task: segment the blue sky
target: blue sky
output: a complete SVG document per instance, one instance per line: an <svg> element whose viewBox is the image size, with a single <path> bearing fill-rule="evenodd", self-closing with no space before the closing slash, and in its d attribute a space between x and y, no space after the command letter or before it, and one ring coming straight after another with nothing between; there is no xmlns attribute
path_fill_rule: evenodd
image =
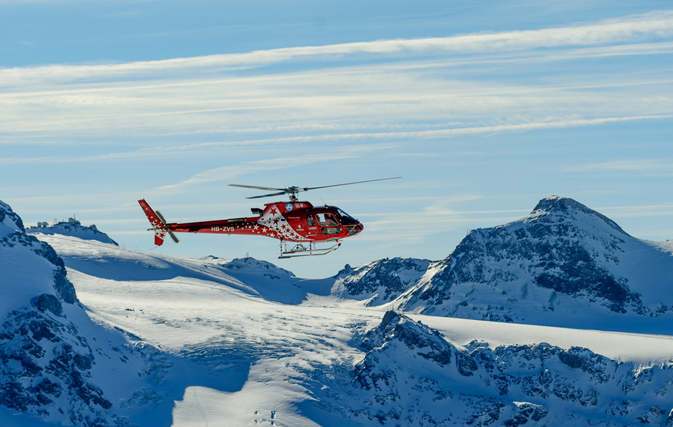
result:
<svg viewBox="0 0 673 427"><path fill-rule="evenodd" d="M94 223L125 247L147 250L154 246L137 199L144 197L172 222L239 217L262 202L244 200L258 193L226 186L231 183L271 186L316 186L402 175L404 179L303 193L310 202L336 204L365 223L365 231L326 257L278 261L276 240L235 236L185 236L179 246L169 242L155 251L184 256L252 256L268 260L307 278L334 275L345 264L357 265L384 257L445 258L470 229L503 224L528 214L539 200L550 195L569 196L615 219L631 235L652 240L673 239L673 126L673 10L669 2L563 1L532 2L329 2L14 1L0 0L0 199L10 204L27 224L75 215L86 224Z"/></svg>

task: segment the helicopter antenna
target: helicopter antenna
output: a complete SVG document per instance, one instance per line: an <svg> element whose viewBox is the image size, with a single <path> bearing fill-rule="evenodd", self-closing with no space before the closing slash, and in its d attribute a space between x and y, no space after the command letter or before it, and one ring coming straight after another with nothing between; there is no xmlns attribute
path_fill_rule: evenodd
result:
<svg viewBox="0 0 673 427"><path fill-rule="evenodd" d="M247 199L253 199L276 196L287 194L289 197L290 201L294 202L298 201L297 194L301 192L317 189L327 188L341 186L363 183L387 180L395 179L399 179L402 177L391 177L387 178L384 178L369 180L330 185L314 187L300 187L294 186L283 188L266 187L258 186L234 184L229 184L229 186L261 190L270 191L274 191L274 193L266 194L257 196L247 197Z"/></svg>

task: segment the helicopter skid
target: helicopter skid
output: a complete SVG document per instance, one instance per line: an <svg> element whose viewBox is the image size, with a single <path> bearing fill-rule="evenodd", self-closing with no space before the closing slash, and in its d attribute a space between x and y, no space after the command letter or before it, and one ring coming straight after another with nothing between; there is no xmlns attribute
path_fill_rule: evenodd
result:
<svg viewBox="0 0 673 427"><path fill-rule="evenodd" d="M316 242L309 242L308 245L304 243L292 243L290 247L287 242L281 240L280 250L281 248L279 259L298 257L325 255L339 248L341 244L341 240L336 240L332 246L324 248L319 248L316 246Z"/></svg>

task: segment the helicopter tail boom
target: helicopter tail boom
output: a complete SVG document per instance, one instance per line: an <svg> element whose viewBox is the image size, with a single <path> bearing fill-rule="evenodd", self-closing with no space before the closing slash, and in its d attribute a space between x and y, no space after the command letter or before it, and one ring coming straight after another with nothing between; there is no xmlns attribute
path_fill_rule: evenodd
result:
<svg viewBox="0 0 673 427"><path fill-rule="evenodd" d="M154 231L155 235L155 243L158 247L162 245L166 234L169 234L176 244L180 242L167 225L165 220L159 211L154 211L144 199L138 200L138 202L145 213L150 223L154 227L149 231Z"/></svg>

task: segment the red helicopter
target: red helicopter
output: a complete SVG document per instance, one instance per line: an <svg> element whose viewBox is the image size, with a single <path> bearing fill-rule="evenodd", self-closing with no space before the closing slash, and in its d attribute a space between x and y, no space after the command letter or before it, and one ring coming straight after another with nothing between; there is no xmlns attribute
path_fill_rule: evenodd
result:
<svg viewBox="0 0 673 427"><path fill-rule="evenodd" d="M159 211L154 211L144 199L138 201L153 227L147 230L155 232L155 245L161 246L167 233L177 244L179 241L173 232L256 235L280 239L280 258L320 255L324 255L337 249L341 244L342 239L358 234L364 229L363 225L358 221L337 207L325 205L320 207L315 207L309 202L297 200L297 193L310 190L401 178L393 177L317 187L301 187L273 188L247 185L229 184L230 186L263 190L277 192L246 198L253 199L288 194L290 201L265 204L265 209L251 208L252 213L258 216L186 223L168 223ZM317 244L326 244L328 247L318 247Z"/></svg>

